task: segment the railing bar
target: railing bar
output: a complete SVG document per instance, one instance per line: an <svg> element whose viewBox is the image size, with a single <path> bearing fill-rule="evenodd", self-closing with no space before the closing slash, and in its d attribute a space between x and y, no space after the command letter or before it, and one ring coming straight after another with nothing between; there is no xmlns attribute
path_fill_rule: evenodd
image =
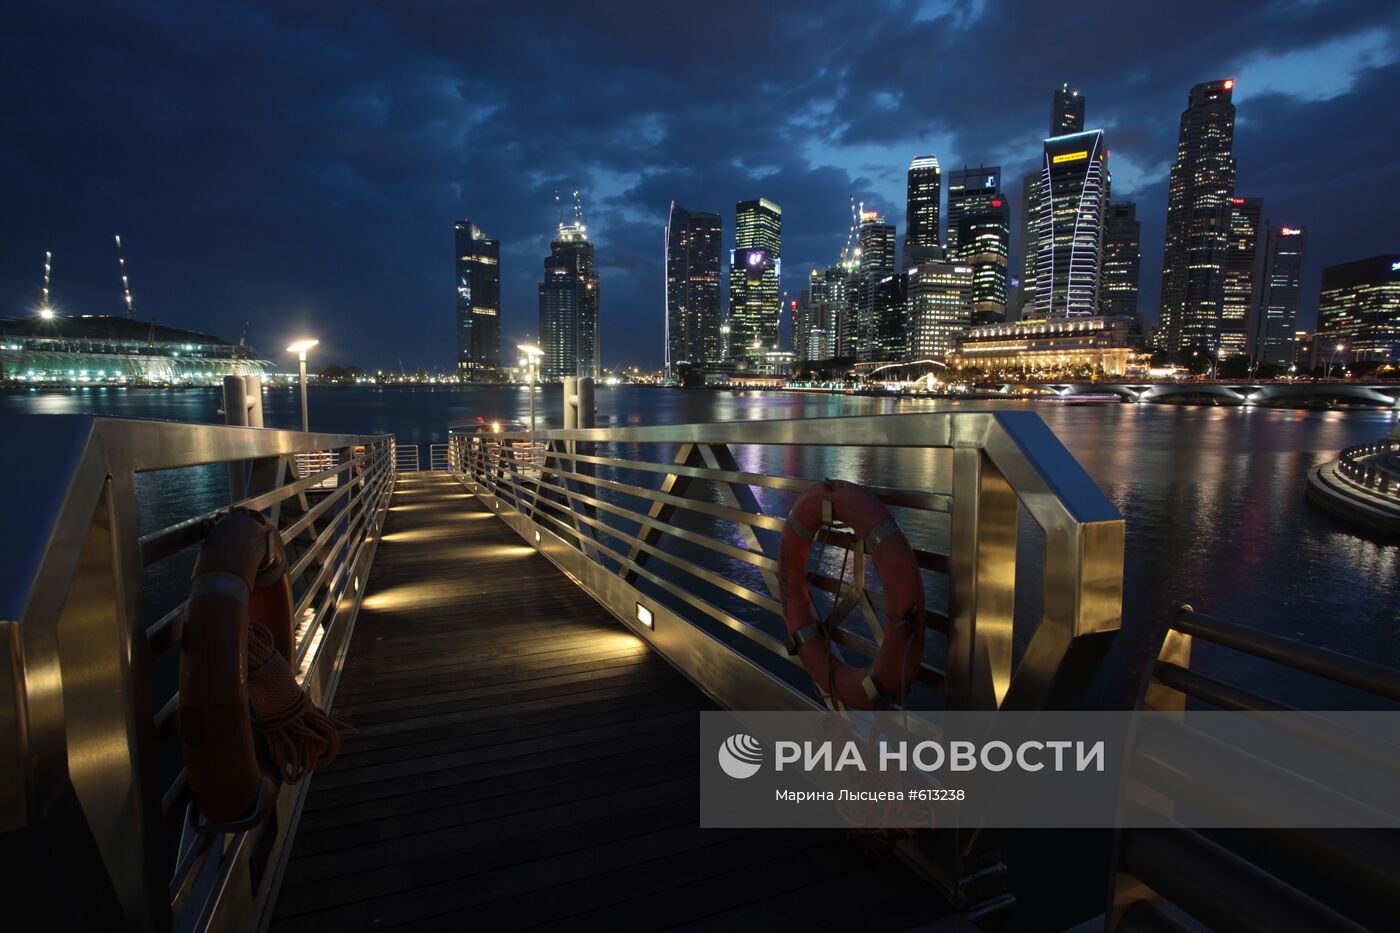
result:
<svg viewBox="0 0 1400 933"><path fill-rule="evenodd" d="M782 531L785 526L785 520L760 513L752 513L695 499L675 496L596 477L562 471L555 471L556 476L575 480L584 484L604 487L636 497L670 504L689 511L701 513L778 532Z"/></svg>
<svg viewBox="0 0 1400 933"><path fill-rule="evenodd" d="M1346 656L1328 649L1309 645L1190 611L1182 611L1175 615L1170 625L1178 631L1237 650L1256 655L1293 668L1393 699L1400 700L1400 671L1367 661Z"/></svg>

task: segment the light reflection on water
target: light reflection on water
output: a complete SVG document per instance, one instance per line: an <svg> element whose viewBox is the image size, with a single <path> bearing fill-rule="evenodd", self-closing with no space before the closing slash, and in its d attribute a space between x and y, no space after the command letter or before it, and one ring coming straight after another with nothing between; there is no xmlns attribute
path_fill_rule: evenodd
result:
<svg viewBox="0 0 1400 933"><path fill-rule="evenodd" d="M1313 412L1160 405L1063 406L1050 403L906 400L783 393L695 392L620 387L598 389L599 425L655 424L996 408L1037 411L1128 519L1124 633L1113 653L1123 665L1175 602L1189 601L1202 611L1400 667L1400 548L1355 536L1303 502L1306 470L1346 446L1376 439L1394 426L1394 412ZM529 392L518 388L311 388L311 427L327 432L396 433L404 444L444 442L447 422L479 415L528 421ZM950 463L945 451L740 447L733 451L742 470L845 479L937 490L948 490ZM219 391L108 389L0 392L0 413L90 413L212 422L218 420ZM143 480L142 531L148 531L218 503L225 477L221 469L201 469ZM277 388L264 399L269 426L297 427L299 420L296 393ZM537 398L540 427L560 426L560 389L543 388ZM1031 591L1040 566L1033 562L1018 575L1022 610L1035 603ZM921 525L915 533L946 536L946 518L900 515ZM780 515L791 496L756 489L765 509ZM760 585L755 568L739 563L736 571L745 585ZM1289 685L1285 673L1259 670L1257 680ZM657 451L628 447L626 457L654 459ZM1220 660L1206 647L1199 656L1206 671ZM743 546L733 525L723 532L737 546Z"/></svg>

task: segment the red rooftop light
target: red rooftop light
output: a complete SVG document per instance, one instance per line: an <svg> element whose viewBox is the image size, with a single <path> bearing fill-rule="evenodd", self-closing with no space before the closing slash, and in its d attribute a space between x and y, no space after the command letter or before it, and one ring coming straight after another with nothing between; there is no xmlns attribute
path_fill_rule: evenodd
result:
<svg viewBox="0 0 1400 933"><path fill-rule="evenodd" d="M1227 90L1232 89L1235 83L1233 79L1228 79L1224 81L1223 86Z"/></svg>

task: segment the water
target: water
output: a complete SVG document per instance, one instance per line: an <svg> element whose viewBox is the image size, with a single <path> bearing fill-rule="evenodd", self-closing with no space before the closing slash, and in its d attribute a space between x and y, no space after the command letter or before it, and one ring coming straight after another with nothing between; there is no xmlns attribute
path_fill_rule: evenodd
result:
<svg viewBox="0 0 1400 933"><path fill-rule="evenodd" d="M620 387L598 389L599 426L614 426L1011 407L1038 412L1127 518L1124 635L1115 646L1113 666L1127 665L1177 602L1186 601L1211 614L1394 666L1400 666L1400 548L1355 535L1304 501L1305 471L1347 446L1376 439L1395 426L1395 412L1330 412L1124 404L1077 406L1027 402L906 400L785 393L704 392ZM524 388L318 387L310 391L311 428L332 433L397 434L401 443L445 442L448 422L479 416L528 420L529 394ZM219 422L217 389L156 390L93 388L58 391L0 392L0 413L74 413ZM744 467L947 489L946 464L919 451L859 451L824 448L800 453L735 451ZM145 492L158 503L143 515L143 531L191 513L187 508L171 516L183 496L218 497L223 474L206 470ZM297 392L279 387L265 397L268 426L300 427ZM558 387L538 392L539 426L560 426L561 399ZM1274 667L1247 670L1248 679L1258 687L1295 688L1296 680ZM1240 665L1202 648L1201 668L1210 673L1212 664Z"/></svg>

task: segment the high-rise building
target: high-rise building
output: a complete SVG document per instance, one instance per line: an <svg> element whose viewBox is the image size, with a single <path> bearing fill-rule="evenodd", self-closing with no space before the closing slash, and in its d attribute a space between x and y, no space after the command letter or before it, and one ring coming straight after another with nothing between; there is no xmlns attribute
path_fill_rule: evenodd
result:
<svg viewBox="0 0 1400 933"><path fill-rule="evenodd" d="M971 266L952 262L919 263L907 270L906 294L909 337L908 358L913 360L944 359L954 350L957 341L970 326L973 288L973 271Z"/></svg>
<svg viewBox="0 0 1400 933"><path fill-rule="evenodd" d="M1017 308L1020 318L1035 318L1036 265L1039 252L1039 219L1042 213L1041 207L1042 177L1040 170L1026 175L1023 179L1021 197L1020 232L1013 269L1020 282L1020 291Z"/></svg>
<svg viewBox="0 0 1400 933"><path fill-rule="evenodd" d="M1264 238L1258 265L1259 269L1258 282L1247 323L1250 363L1283 368L1289 366L1294 358L1296 327L1306 235L1304 227L1270 226Z"/></svg>
<svg viewBox="0 0 1400 933"><path fill-rule="evenodd" d="M666 306L665 312L665 365L667 378L678 378L685 367L702 367L721 361L721 323L722 222L718 213L687 211L672 201L665 233Z"/></svg>
<svg viewBox="0 0 1400 933"><path fill-rule="evenodd" d="M1315 339L1317 347L1330 350L1340 344L1347 362L1400 362L1400 254L1388 254L1331 266L1323 268L1318 316L1319 328Z"/></svg>
<svg viewBox="0 0 1400 933"><path fill-rule="evenodd" d="M1159 332L1162 347L1175 354L1192 347L1218 351L1237 163L1232 155L1235 111L1231 98L1234 81L1226 78L1193 86L1180 120L1178 152L1170 173Z"/></svg>
<svg viewBox="0 0 1400 933"><path fill-rule="evenodd" d="M1219 330L1219 359L1225 359L1239 355L1252 354L1252 327L1248 321L1256 298L1261 267L1259 260L1264 234L1262 198L1232 197L1229 232Z"/></svg>
<svg viewBox="0 0 1400 933"><path fill-rule="evenodd" d="M560 222L557 239L551 243L551 255L544 260L544 277L539 287L539 325L542 356L540 367L541 379L555 381L567 376L598 377L601 373L599 337L600 295L594 244L589 241L581 213L570 223Z"/></svg>
<svg viewBox="0 0 1400 933"><path fill-rule="evenodd" d="M731 253L729 289L730 297L728 317L730 356L736 361L758 366L777 346L779 329L781 261L781 206L764 198L739 202L736 206L736 227L735 250Z"/></svg>
<svg viewBox="0 0 1400 933"><path fill-rule="evenodd" d="M900 361L906 359L909 345L907 329L906 302L907 274L891 273L874 283L869 347L869 359L873 361Z"/></svg>
<svg viewBox="0 0 1400 933"><path fill-rule="evenodd" d="M1049 136L1052 137L1083 132L1085 125L1085 98L1076 90L1071 90L1067 83L1054 92Z"/></svg>
<svg viewBox="0 0 1400 933"><path fill-rule="evenodd" d="M1102 280L1100 288L1100 313L1106 316L1125 316L1133 318L1135 330L1141 331L1138 303L1140 272L1140 222L1136 217L1135 203L1129 201L1110 204L1105 230Z"/></svg>
<svg viewBox="0 0 1400 933"><path fill-rule="evenodd" d="M457 292L457 370L460 378L471 381L494 381L500 379L500 245L498 240L489 239L480 228L467 219L455 225Z"/></svg>
<svg viewBox="0 0 1400 933"><path fill-rule="evenodd" d="M958 250L954 260L967 265L973 269L973 287L971 317L973 326L1006 321L1008 296L1010 229L1010 207L999 193L977 212L964 214L959 221Z"/></svg>
<svg viewBox="0 0 1400 933"><path fill-rule="evenodd" d="M836 356L846 359L855 360L858 356L859 343L858 320L858 304L861 280L858 268L853 260L848 260L828 269L829 274L835 270L839 270L841 279L840 298L836 306ZM836 291L828 291L834 296Z"/></svg>
<svg viewBox="0 0 1400 933"><path fill-rule="evenodd" d="M940 230L941 171L937 158L931 154L913 159L908 170L906 228L903 265L907 267L923 258L932 258L941 244Z"/></svg>
<svg viewBox="0 0 1400 933"><path fill-rule="evenodd" d="M882 215L875 211L864 211L859 218L857 268L859 275L859 288L855 299L856 315L856 357L863 361L882 359L882 346L877 334L878 326L875 317L876 298L879 284L895 272L897 235L895 226L887 223Z"/></svg>
<svg viewBox="0 0 1400 933"><path fill-rule="evenodd" d="M847 273L843 266L837 265L824 270L816 269L809 272L809 285L799 300L793 348L797 360L816 361L829 359L837 355L837 319L845 299Z"/></svg>
<svg viewBox="0 0 1400 933"><path fill-rule="evenodd" d="M959 245L960 225L961 221L965 216L992 213L992 200L1001 200L1001 168L997 166L980 166L974 168L966 167L949 172L946 246L948 259L958 259L963 255Z"/></svg>
<svg viewBox="0 0 1400 933"><path fill-rule="evenodd" d="M1108 193L1107 155L1101 129L1050 138L1045 141L1036 235L1035 314L1037 318L1091 316L1098 313L1104 227Z"/></svg>

